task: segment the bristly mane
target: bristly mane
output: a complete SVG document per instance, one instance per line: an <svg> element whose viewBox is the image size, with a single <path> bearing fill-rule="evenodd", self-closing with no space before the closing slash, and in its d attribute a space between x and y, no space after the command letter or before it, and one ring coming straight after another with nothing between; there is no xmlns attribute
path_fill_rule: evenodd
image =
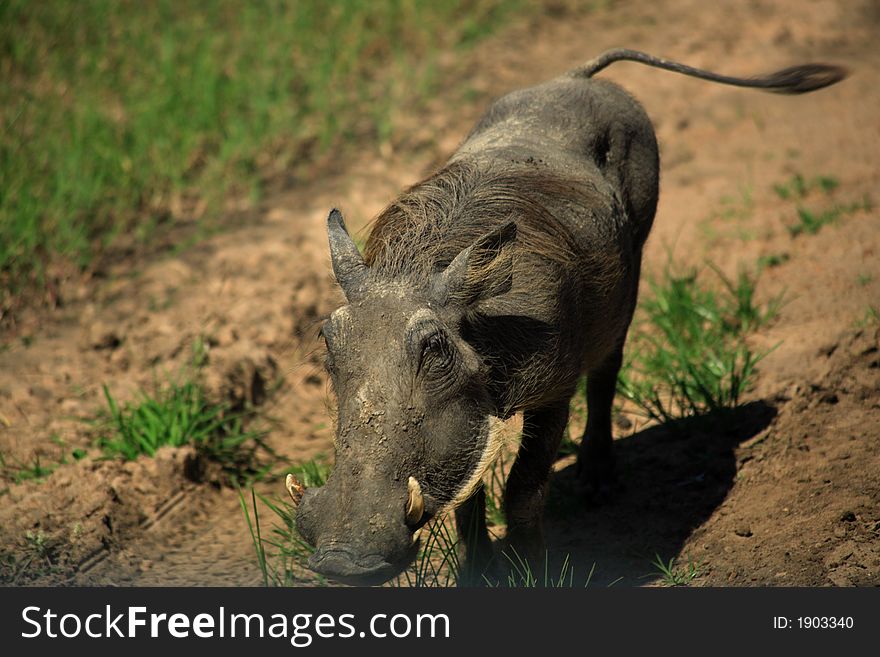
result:
<svg viewBox="0 0 880 657"><path fill-rule="evenodd" d="M399 280L419 291L429 287L433 274L443 269L464 249L496 227L513 220L517 223L516 241L511 245L515 265L512 290L469 310L463 331L489 367L497 361L500 371L488 378L504 382L494 393L499 417L507 417L515 410L566 392L535 385L548 367L560 367L540 357L548 344L575 339L572 327L563 332L550 320L560 302L579 308L601 309L620 279L622 252L630 239L617 240L613 233L626 224L622 203L616 197L599 191L589 180L568 180L536 167L488 168L465 162L454 162L401 194L373 221L364 256L375 281ZM584 249L577 244L585 237L573 233L581 229L593 235L602 248ZM564 365L578 370L580 363L573 361ZM586 289L591 298L583 298Z"/></svg>
<svg viewBox="0 0 880 657"><path fill-rule="evenodd" d="M578 271L591 270L571 233L550 208L574 207L586 214L609 206L609 200L584 183L560 179L541 170L490 170L463 162L454 162L404 192L374 219L366 246L365 258L374 276L386 278L405 278L417 285L426 283L431 274L447 266L457 254L493 228L511 220L517 221L517 252L560 264L579 260Z"/></svg>

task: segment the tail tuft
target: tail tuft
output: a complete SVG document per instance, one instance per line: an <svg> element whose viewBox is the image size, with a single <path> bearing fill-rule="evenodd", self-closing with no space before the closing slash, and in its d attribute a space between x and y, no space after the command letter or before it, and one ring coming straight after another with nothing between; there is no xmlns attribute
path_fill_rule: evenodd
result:
<svg viewBox="0 0 880 657"><path fill-rule="evenodd" d="M782 94L799 94L811 92L835 84L848 76L848 70L840 66L823 64L806 64L780 70L766 76L766 90Z"/></svg>

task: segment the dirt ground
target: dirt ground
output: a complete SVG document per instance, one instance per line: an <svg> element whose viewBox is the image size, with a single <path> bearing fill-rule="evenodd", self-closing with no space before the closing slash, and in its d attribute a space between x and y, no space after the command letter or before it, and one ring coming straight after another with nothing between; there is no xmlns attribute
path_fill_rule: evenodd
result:
<svg viewBox="0 0 880 657"><path fill-rule="evenodd" d="M670 254L677 263L701 266L709 260L729 274L773 255L779 264L763 271L758 288L761 300L785 293L779 317L752 338L755 349L775 349L761 362L756 386L734 418L721 424L617 429L621 490L611 503L585 509L575 497L572 461L559 461L546 520L548 541L555 555L571 554L578 577L595 565L593 582L636 586L657 583L654 554L701 564L692 585L875 585L880 583L880 361L877 318L869 309L880 305L880 213L873 207L849 210L817 233L792 236L786 227L797 222L796 204L772 189L794 177L834 176L840 183L831 195L813 191L802 203L814 209L877 202L880 173L880 3L873 1L740 1L656 0L652 2L609 2L590 12L552 5L544 15L518 21L464 56L450 85L464 85L474 102L453 107L439 94L429 114L408 117L401 107L392 146L327 168L332 171L316 185L292 185L266 199L248 223L174 256L164 256L136 268L120 263L98 278L62 287L60 309L24 316L8 349L0 350L0 449L8 458L57 460L61 448L89 447L89 426L82 421L103 406L102 383L124 399L187 362L193 341L201 335L208 345L208 385L216 396L258 401L276 379L282 382L263 407L274 420L270 443L294 461L332 452L328 389L319 361L316 321L341 302L331 277L323 224L329 207L340 206L354 228L361 228L400 190L445 160L491 97L547 79L611 46L628 46L725 73L749 75L808 61L843 63L853 75L835 87L800 98L721 87L632 64L619 64L600 74L622 84L643 103L656 126L662 154L661 199L653 233L646 248L645 271L660 271ZM261 581L236 491L194 478L192 453L168 448L157 457L124 464L88 458L59 468L45 480L14 485L0 500L0 552L36 562L16 584L253 585ZM47 541L36 557L33 541L40 531Z"/></svg>

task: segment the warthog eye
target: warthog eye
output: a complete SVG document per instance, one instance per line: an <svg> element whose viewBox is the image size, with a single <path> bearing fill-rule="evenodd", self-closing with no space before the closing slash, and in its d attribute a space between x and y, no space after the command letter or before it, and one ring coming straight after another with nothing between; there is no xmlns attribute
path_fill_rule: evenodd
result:
<svg viewBox="0 0 880 657"><path fill-rule="evenodd" d="M423 339L419 367L419 371L423 370L434 371L440 373L449 369L452 365L454 361L454 354L452 349L448 342L441 333L435 333Z"/></svg>

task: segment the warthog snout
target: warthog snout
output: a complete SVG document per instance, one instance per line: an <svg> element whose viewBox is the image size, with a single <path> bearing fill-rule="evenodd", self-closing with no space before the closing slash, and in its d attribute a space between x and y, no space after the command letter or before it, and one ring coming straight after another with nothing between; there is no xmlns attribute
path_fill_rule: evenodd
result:
<svg viewBox="0 0 880 657"><path fill-rule="evenodd" d="M408 477L406 489L380 496L355 491L329 482L323 487L307 489L292 475L287 476L286 487L297 510L297 527L302 537L316 549L307 562L310 568L322 575L345 584L364 585L379 584L395 576L408 566L418 551L418 542L413 533L421 526L426 514L425 498L415 477Z"/></svg>
<svg viewBox="0 0 880 657"><path fill-rule="evenodd" d="M309 559L309 567L318 573L335 580L347 583L366 585L381 583L394 576L399 572L400 568L388 562L379 554L361 555L352 545L332 544L317 549Z"/></svg>

